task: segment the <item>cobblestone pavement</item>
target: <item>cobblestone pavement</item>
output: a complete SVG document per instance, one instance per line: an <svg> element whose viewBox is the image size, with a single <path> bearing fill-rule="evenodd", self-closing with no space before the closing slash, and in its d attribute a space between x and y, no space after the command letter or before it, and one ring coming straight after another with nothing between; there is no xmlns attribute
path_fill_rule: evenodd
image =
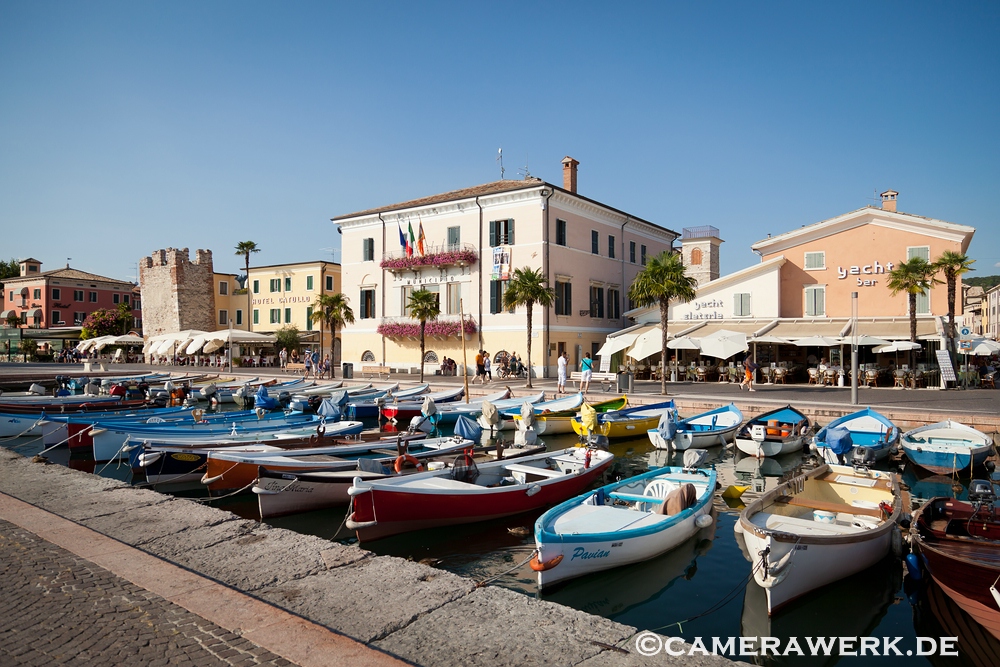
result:
<svg viewBox="0 0 1000 667"><path fill-rule="evenodd" d="M288 661L192 613L10 523L0 520L0 665L42 667L53 665L140 665L147 667L196 665L209 666L292 665Z"/></svg>

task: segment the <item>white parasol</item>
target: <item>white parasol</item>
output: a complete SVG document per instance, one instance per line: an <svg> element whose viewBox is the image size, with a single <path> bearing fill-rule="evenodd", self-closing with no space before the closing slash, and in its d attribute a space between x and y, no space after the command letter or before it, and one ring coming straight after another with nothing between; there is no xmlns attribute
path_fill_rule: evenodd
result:
<svg viewBox="0 0 1000 667"><path fill-rule="evenodd" d="M722 329L699 339L700 348L703 355L724 359L728 359L737 354L748 351L746 334Z"/></svg>

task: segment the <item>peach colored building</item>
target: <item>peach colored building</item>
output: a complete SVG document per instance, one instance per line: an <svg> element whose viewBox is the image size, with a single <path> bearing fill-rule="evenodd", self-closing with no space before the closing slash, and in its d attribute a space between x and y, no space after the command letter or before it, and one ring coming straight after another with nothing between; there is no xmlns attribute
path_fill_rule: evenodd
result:
<svg viewBox="0 0 1000 667"><path fill-rule="evenodd" d="M442 315L434 334L428 338L426 360L433 365L447 356L462 362L458 322L461 309L479 330L467 339L470 364L477 350L517 352L525 363L527 312L522 306L509 313L501 307L504 290L513 271L521 266L541 270L556 293L552 308L534 307L532 314L532 361L537 375L554 374L558 354L565 350L575 366L586 352L595 353L608 335L626 325L627 288L648 259L671 247L678 234L641 218L577 194L577 161L568 157L563 160L564 176L562 188L536 178L500 181L333 218L342 233L342 281L357 320L343 330L343 360L363 364L381 363L396 367L417 366L420 349L406 305L411 292L422 287L439 294ZM412 238L415 257L408 258L401 237ZM423 253L418 247L423 230Z"/></svg>

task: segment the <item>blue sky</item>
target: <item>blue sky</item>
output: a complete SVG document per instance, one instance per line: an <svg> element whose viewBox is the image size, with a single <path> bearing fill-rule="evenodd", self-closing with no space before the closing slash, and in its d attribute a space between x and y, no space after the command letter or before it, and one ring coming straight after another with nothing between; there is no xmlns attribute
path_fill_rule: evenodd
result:
<svg viewBox="0 0 1000 667"><path fill-rule="evenodd" d="M722 230L724 274L760 261L748 248L759 239L872 204L873 193L892 188L900 192L899 210L977 227L970 251L979 275L1000 274L1000 123L1000 3L622 3L546 2L520 6L489 3L1 2L0 13L0 258L36 256L48 270L64 264L118 278L133 278L139 258L163 247L210 247L218 270L236 271L242 264L232 251L239 240L253 239L261 248L258 265L331 258L340 241L330 217L499 179L496 151L502 145L509 179L526 164L532 175L560 184L563 155L580 159L579 192L672 229L712 224Z"/></svg>

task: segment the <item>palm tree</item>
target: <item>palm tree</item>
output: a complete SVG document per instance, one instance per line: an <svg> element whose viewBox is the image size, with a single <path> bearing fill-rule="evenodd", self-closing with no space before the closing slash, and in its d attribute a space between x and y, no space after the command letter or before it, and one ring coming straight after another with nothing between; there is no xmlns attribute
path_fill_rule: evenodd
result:
<svg viewBox="0 0 1000 667"><path fill-rule="evenodd" d="M512 277L509 281L503 296L503 304L506 309L511 309L522 305L526 307L527 313L526 321L527 327L526 355L527 361L527 380L526 387L531 388L531 358L532 324L533 307L536 303L547 309L553 305L555 297L553 289L546 286L547 279L542 273L540 269L522 268L516 268Z"/></svg>
<svg viewBox="0 0 1000 667"><path fill-rule="evenodd" d="M629 289L628 296L637 306L642 307L658 304L660 309L661 341L661 395L667 395L666 384L668 326L669 302L673 300L687 303L696 297L697 280L687 274L680 255L668 250L649 260L646 266L636 277Z"/></svg>
<svg viewBox="0 0 1000 667"><path fill-rule="evenodd" d="M411 293L408 305L410 316L420 321L420 382L422 383L424 379L425 335L426 322L437 318L441 312L438 294L422 288Z"/></svg>
<svg viewBox="0 0 1000 667"><path fill-rule="evenodd" d="M933 263L934 269L943 273L948 291L948 339L949 351L953 358L956 353L955 342L956 331L955 324L955 319L957 284L959 276L973 270L971 266L975 261L963 253L946 250Z"/></svg>
<svg viewBox="0 0 1000 667"><path fill-rule="evenodd" d="M248 331L252 331L251 291L250 286L249 270L250 264L250 255L253 253L259 253L260 251L255 242L251 241L243 241L238 243L235 249L235 254L243 256L245 260L246 276L246 281L245 286L247 293L248 304L247 313L247 323Z"/></svg>
<svg viewBox="0 0 1000 667"><path fill-rule="evenodd" d="M334 354L336 331L339 327L343 327L347 323L354 323L355 319L353 312L348 304L349 298L342 293L322 294L316 298L316 310L310 315L313 321L319 323L322 335L322 328L325 324L331 330L331 379L335 377ZM322 336L321 339L321 347L320 356L323 356Z"/></svg>
<svg viewBox="0 0 1000 667"><path fill-rule="evenodd" d="M908 307L910 322L910 342L917 343L917 310L916 301L918 295L929 291L934 284L941 282L934 278L935 267L922 257L916 256L904 262L900 263L890 271L887 285L893 296L901 292L908 293ZM913 350L910 350L910 367L913 368L914 364Z"/></svg>

